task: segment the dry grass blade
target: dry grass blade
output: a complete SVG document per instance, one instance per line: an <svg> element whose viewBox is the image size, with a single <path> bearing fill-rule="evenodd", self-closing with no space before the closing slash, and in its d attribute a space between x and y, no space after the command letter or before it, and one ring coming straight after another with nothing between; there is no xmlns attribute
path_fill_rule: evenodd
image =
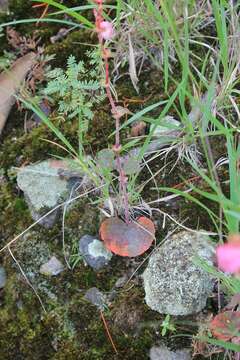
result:
<svg viewBox="0 0 240 360"><path fill-rule="evenodd" d="M14 260L23 276L26 281L26 282L31 288L34 292L40 303L42 307L44 312L46 313L46 310L40 296L39 295L36 290L27 277L25 273L17 259L16 259L9 246L7 247L10 254L13 260Z"/></svg>
<svg viewBox="0 0 240 360"><path fill-rule="evenodd" d="M129 52L129 72L132 83L137 93L139 92L138 85L137 87L138 80L136 68L135 58L134 51L132 44L131 37L130 33L128 34Z"/></svg>

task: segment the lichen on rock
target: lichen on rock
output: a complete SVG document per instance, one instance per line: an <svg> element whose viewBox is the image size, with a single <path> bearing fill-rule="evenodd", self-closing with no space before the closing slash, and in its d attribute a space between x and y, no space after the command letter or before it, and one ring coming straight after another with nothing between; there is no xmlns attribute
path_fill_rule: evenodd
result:
<svg viewBox="0 0 240 360"><path fill-rule="evenodd" d="M112 257L112 253L106 249L103 242L97 239L97 238L90 235L85 235L80 239L79 244L79 251L88 265L92 267L93 269L98 270L107 265L111 259Z"/></svg>
<svg viewBox="0 0 240 360"><path fill-rule="evenodd" d="M164 314L177 315L187 315L196 313L200 311L205 307L207 298L212 293L213 285L213 279L206 271L193 263L194 256L200 257L213 266L214 252L214 248L207 236L200 233L194 233L183 231L172 236L151 255L148 265L143 275L145 292L145 301L150 308Z"/></svg>
<svg viewBox="0 0 240 360"><path fill-rule="evenodd" d="M61 201L66 200L71 192L71 189L69 185L69 179L65 177L61 177L59 171L63 166L61 162L50 160L46 160L35 164L24 167L18 171L17 182L19 187L23 192L30 209L33 219L37 221L41 218L41 216L59 205ZM39 221L39 223L48 228L53 225L60 209L56 209L45 218Z"/></svg>

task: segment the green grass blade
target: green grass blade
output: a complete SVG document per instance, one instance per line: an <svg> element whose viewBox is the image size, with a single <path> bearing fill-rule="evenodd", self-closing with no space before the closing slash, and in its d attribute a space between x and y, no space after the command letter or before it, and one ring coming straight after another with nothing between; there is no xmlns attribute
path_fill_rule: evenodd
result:
<svg viewBox="0 0 240 360"><path fill-rule="evenodd" d="M160 106L167 103L169 101L165 100L164 101L160 101L151 105L150 105L142 110L138 112L131 117L125 122L124 122L120 128L120 130L124 129L125 127L130 125L133 122L138 120L144 116L144 115ZM115 134L115 132L112 134L111 135Z"/></svg>
<svg viewBox="0 0 240 360"><path fill-rule="evenodd" d="M44 3L45 3L61 10L62 10L67 14L78 20L79 22L83 24L87 27L92 29L94 26L88 19L83 16L72 10L66 6L53 0L45 0ZM42 0L33 0L31 1L38 2L42 3Z"/></svg>
<svg viewBox="0 0 240 360"><path fill-rule="evenodd" d="M40 18L32 18L30 19L14 20L6 23L0 24L0 28L21 24L30 23L38 23L42 22L57 23L71 26L80 28L84 27L81 24L72 22L67 20L56 19L46 18L38 19Z"/></svg>
<svg viewBox="0 0 240 360"><path fill-rule="evenodd" d="M33 111L36 115L38 115L42 122L48 126L53 132L62 142L73 155L78 156L78 154L66 138L59 129L56 128L56 127L48 118L44 113L37 105L23 99L20 99L23 104L29 109Z"/></svg>
<svg viewBox="0 0 240 360"><path fill-rule="evenodd" d="M235 344L230 342L226 342L221 340L212 339L214 338L205 337L199 336L201 337L197 337L197 339L201 340L201 341L210 343L210 344L222 347L228 350L231 350L236 352L240 352L240 345Z"/></svg>

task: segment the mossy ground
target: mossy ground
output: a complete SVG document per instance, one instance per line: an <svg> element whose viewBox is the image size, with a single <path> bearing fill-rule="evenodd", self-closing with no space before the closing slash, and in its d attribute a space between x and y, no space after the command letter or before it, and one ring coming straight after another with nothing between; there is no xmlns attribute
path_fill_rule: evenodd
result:
<svg viewBox="0 0 240 360"><path fill-rule="evenodd" d="M162 317L148 309L144 302L144 295L141 284L131 281L127 287L119 290L104 314L118 351L116 355L108 339L101 319L99 310L84 299L85 292L93 286L108 294L112 290L116 280L128 271L134 271L144 258L138 259L134 262L115 257L107 268L97 272L84 265L82 261L71 271L67 269L57 277L47 278L39 274L39 267L50 255L55 254L64 263L61 233L61 221L53 229L47 230L37 226L24 237L19 239L12 248L14 254L25 273L41 298L46 308L44 312L34 292L26 283L19 269L7 251L1 255L1 261L7 270L8 278L7 284L0 294L0 360L10 360L14 359L25 360L68 360L147 359L149 350L152 345L164 341L172 346L174 341L170 337L162 338L160 327ZM15 168L34 162L46 159L52 155L65 156L64 151L43 139L53 142L59 141L44 124L24 133L24 114L19 113L15 105L2 136L2 143L0 151L1 184L0 191L0 247L27 228L32 222L28 208L16 184ZM99 225L99 210L85 199L80 201L68 212L65 223L65 232L68 254L75 250L79 239L84 233L97 234ZM48 54L57 54L52 66L64 66L67 58L71 53L79 59L84 58L85 46L81 42L90 43L94 41L94 36L90 32L76 30L72 32L61 42L49 45L48 38L57 32L60 26L40 26L37 30ZM158 72L151 69L140 77L140 93L136 94L129 80L118 81L117 90L120 102L129 98L129 109L134 111L162 99L164 94L162 80ZM95 152L114 142L110 136L114 128L108 105L104 103L96 109L87 139L89 152ZM10 2L11 15L4 18L5 22L9 20L35 16L33 10L29 11L29 2L24 0ZM77 146L76 137L76 122L67 120L63 122L53 118L54 124L60 127L64 134L73 145ZM192 203L190 210L187 204L179 200L171 212L185 218L192 214ZM175 185L182 181L181 174L175 172L173 176L159 179L163 186ZM150 188L142 194L148 200L156 199L156 191ZM19 26L20 31L29 33L37 28L27 24ZM206 217L199 217L199 207L196 211L196 225L200 218L206 229ZM146 98L146 92L153 95L143 104L135 100ZM156 215L161 239L166 231L161 229L161 222ZM179 343L190 346L191 340L180 338ZM0 50L8 47L5 40L1 43ZM158 159L154 166L159 167Z"/></svg>

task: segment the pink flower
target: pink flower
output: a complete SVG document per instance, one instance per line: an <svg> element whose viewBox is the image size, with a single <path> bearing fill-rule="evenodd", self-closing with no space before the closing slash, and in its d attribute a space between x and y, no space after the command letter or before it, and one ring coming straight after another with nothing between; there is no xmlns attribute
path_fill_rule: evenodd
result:
<svg viewBox="0 0 240 360"><path fill-rule="evenodd" d="M240 272L240 238L238 235L238 239L236 239L237 235L233 235L229 237L230 242L224 244L217 247L216 252L218 264L219 267L222 271L232 273L236 273ZM234 236L236 238L233 240Z"/></svg>
<svg viewBox="0 0 240 360"><path fill-rule="evenodd" d="M100 33L103 39L106 40L110 40L114 35L114 30L111 22L107 21L101 21L100 24Z"/></svg>

